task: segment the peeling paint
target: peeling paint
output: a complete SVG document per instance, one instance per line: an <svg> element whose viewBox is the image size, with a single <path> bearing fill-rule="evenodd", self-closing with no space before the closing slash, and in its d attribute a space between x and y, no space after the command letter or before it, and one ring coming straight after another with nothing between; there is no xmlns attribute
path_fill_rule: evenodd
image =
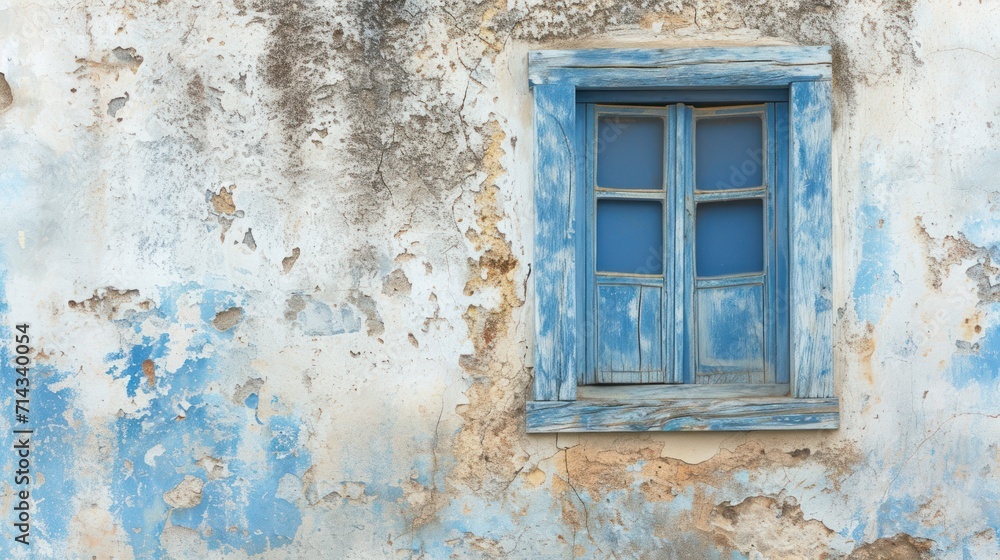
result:
<svg viewBox="0 0 1000 560"><path fill-rule="evenodd" d="M220 331L227 331L235 327L242 320L244 313L242 308L238 307L231 307L231 308L218 312L212 321L213 326Z"/></svg>
<svg viewBox="0 0 1000 560"><path fill-rule="evenodd" d="M4 111L12 105L14 101L12 90L3 73L0 73L0 112Z"/></svg>
<svg viewBox="0 0 1000 560"><path fill-rule="evenodd" d="M904 534L899 534L891 537L883 538L864 545L855 550L848 556L849 560L867 560L886 559L890 558L896 560L920 560L931 557L930 552L934 544L932 540L917 538Z"/></svg>

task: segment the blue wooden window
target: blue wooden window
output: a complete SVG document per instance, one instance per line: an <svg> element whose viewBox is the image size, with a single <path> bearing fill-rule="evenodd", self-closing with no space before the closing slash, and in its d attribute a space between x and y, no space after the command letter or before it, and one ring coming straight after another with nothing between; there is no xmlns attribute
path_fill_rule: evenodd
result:
<svg viewBox="0 0 1000 560"><path fill-rule="evenodd" d="M833 392L831 275L830 60L828 47L760 47L735 49L535 51L529 55L529 80L535 100L535 342L534 397L526 406L529 432L836 428L840 409Z"/></svg>
<svg viewBox="0 0 1000 560"><path fill-rule="evenodd" d="M576 102L585 133L577 136L576 151L584 161L583 186L587 199L582 203L588 222L584 300L581 306L587 328L580 384L643 384L688 383L720 385L782 383L786 386L766 388L773 393L789 390L787 364L777 373L776 337L787 332L787 314L776 305L776 291L787 292L786 268L779 277L776 261L788 259L783 242L779 247L776 223L787 220L775 203L775 193L788 189L775 170L776 160L787 161L787 139L775 134L776 113L787 114L787 102L699 108L685 104L640 107Z"/></svg>

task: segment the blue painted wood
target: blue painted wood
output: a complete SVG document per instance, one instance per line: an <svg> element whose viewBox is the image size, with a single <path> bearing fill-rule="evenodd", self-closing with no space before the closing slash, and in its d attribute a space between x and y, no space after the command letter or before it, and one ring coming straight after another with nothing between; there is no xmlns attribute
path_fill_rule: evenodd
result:
<svg viewBox="0 0 1000 560"><path fill-rule="evenodd" d="M676 124L675 133L676 154L673 192L675 204L674 251L674 279L675 283L674 314L674 349L672 374L670 380L676 383L695 383L693 360L693 324L692 311L694 307L693 264L694 260L693 245L694 236L693 225L694 200L693 195L693 110L690 106L679 105L675 107Z"/></svg>
<svg viewBox="0 0 1000 560"><path fill-rule="evenodd" d="M765 338L765 383L776 383L776 342L778 313L776 296L776 285L786 280L777 277L777 241L778 237L776 200L778 189L774 166L777 156L778 143L775 132L775 103L770 103L766 105L765 126L766 141L765 146L766 151L764 160L769 186L767 193L766 209L767 247L765 251L766 265L765 299L764 304L766 309L764 330Z"/></svg>
<svg viewBox="0 0 1000 560"><path fill-rule="evenodd" d="M577 384L594 383L592 362L590 355L587 320L592 308L593 296L590 292L591 281L586 271L591 269L587 247L588 231L578 231L574 237L577 260L576 273L576 322L577 344ZM574 203L576 224L585 228L589 221L590 209L588 203L590 199L587 183L587 163L590 156L588 152L589 112L588 105L577 102L576 107L574 145L575 150Z"/></svg>
<svg viewBox="0 0 1000 560"><path fill-rule="evenodd" d="M590 283L587 288L595 295L588 325L588 353L593 370L582 377L593 383L661 383L663 379L663 320L661 302L664 296L664 266L663 251L665 224L669 219L664 207L667 160L663 153L666 137L668 112L663 108L613 107L590 105L588 128L590 132L587 175L588 205L591 216L588 253L591 265L587 273ZM604 152L629 131L627 125L635 118L660 119L658 146L661 153L655 158L658 168L656 189L624 191L601 188L597 181ZM610 210L616 207L624 211L616 217ZM657 209L648 216L642 210L647 207ZM652 187L649 182L635 186ZM607 122L613 122L617 126L609 128Z"/></svg>
<svg viewBox="0 0 1000 560"><path fill-rule="evenodd" d="M741 286L699 289L697 295L697 377L699 383L764 383L765 331L764 284L750 284Z"/></svg>
<svg viewBox="0 0 1000 560"><path fill-rule="evenodd" d="M767 273L751 274L719 277L713 278L701 278L695 279L694 283L695 289L712 288L717 288L739 286L750 284L762 284L766 283L767 277Z"/></svg>
<svg viewBox="0 0 1000 560"><path fill-rule="evenodd" d="M639 325L641 286L599 285L597 289L597 383L635 383L640 370Z"/></svg>
<svg viewBox="0 0 1000 560"><path fill-rule="evenodd" d="M683 374L679 367L677 356L683 342L683 324L678 322L683 321L683 314L678 315L678 307L684 299L677 293L680 285L677 269L681 264L677 252L683 244L683 219L678 204L683 198L678 196L677 175L679 148L677 132L678 124L678 107L674 105L667 108L668 127L666 187L666 203L665 243L664 252L666 264L665 281L665 289L662 299L662 313L664 329L663 359L664 369L663 383L679 383L683 381Z"/></svg>
<svg viewBox="0 0 1000 560"><path fill-rule="evenodd" d="M606 285L610 284L617 285L660 286L663 282L663 278L655 276L629 276L610 274L598 274L596 280L596 285Z"/></svg>
<svg viewBox="0 0 1000 560"><path fill-rule="evenodd" d="M659 400L701 398L715 398L790 397L790 384L765 383L765 384L671 384L623 385L599 385L579 386L577 394L579 400L615 401L620 402L634 402L644 400Z"/></svg>
<svg viewBox="0 0 1000 560"><path fill-rule="evenodd" d="M581 377L586 384L597 383L597 332L596 309L596 282L597 282L595 257L596 247L593 231L592 218L595 214L596 198L593 191L596 183L596 149L594 139L596 132L597 111L595 104L585 104L586 110L585 130L584 132L586 148L586 166L583 190L586 209L586 221L582 222L589 225L584 239L586 250L586 267L582 275L585 279L586 289L586 330L582 331L586 337L586 349L587 357L586 368Z"/></svg>
<svg viewBox="0 0 1000 560"><path fill-rule="evenodd" d="M790 202L791 364L793 394L797 397L833 397L833 376L832 329L833 323L832 276L831 119L831 87L829 82L804 82L791 84L789 106L791 127L790 142Z"/></svg>
<svg viewBox="0 0 1000 560"><path fill-rule="evenodd" d="M836 429L839 425L839 403L837 399L747 398L743 399L687 399L652 401L606 401L580 400L571 402L529 401L526 407L528 433L581 432L690 431L732 431L810 429Z"/></svg>
<svg viewBox="0 0 1000 560"><path fill-rule="evenodd" d="M740 87L755 88L785 86L794 81L813 80L831 80L830 67L825 65L789 66L772 62L745 62L729 64L697 64L652 68L551 68L544 71L529 71L529 81L531 85L553 84L569 84L579 88L601 89L606 88L644 88L652 86L657 88L704 87Z"/></svg>
<svg viewBox="0 0 1000 560"><path fill-rule="evenodd" d="M663 290L661 286L644 286L640 295L640 311L638 328L641 378L638 383L660 383L664 382L663 351L664 334L663 329L662 296Z"/></svg>
<svg viewBox="0 0 1000 560"><path fill-rule="evenodd" d="M660 301L662 286L612 285L598 285L597 290L597 308L598 329L597 360L598 364L596 379L598 383L662 383L662 331Z"/></svg>
<svg viewBox="0 0 1000 560"><path fill-rule="evenodd" d="M695 215L691 217L695 238L695 270L692 288L694 303L691 311L696 320L690 338L698 353L694 358L695 382L700 383L774 383L775 313L771 291L776 272L775 263L773 160L775 155L773 104L755 106L731 107L694 110L695 141L693 151L697 167L699 151L712 150L718 142L696 141L705 122L751 117L761 119L762 127L753 129L753 135L761 137L760 145L739 150L741 162L728 162L729 172L753 176L761 188L710 192L694 190L695 178L687 179L687 192L695 200ZM723 166L722 162L713 161L713 166Z"/></svg>
<svg viewBox="0 0 1000 560"><path fill-rule="evenodd" d="M788 166L789 132L787 103L776 103L774 111L775 165L775 223L776 257L774 261L775 279L772 299L775 309L775 380L779 383L789 383L789 346L789 300L788 211Z"/></svg>
<svg viewBox="0 0 1000 560"><path fill-rule="evenodd" d="M626 52L571 53L575 59L560 69L559 54L532 55L532 76L539 75L538 70L554 83L566 78L564 85L600 88L610 87L602 80L592 80L593 85L587 85L591 70L602 71L607 68L626 69L626 74L604 73L619 88L717 87L722 88L742 87L756 80L767 82L763 87L790 85L788 111L795 126L788 134L787 159L782 163L781 103L777 108L770 131L774 131L776 145L771 169L775 185L780 185L783 167L787 169L788 190L791 194L785 206L780 199L775 199L773 221L777 258L785 246L791 263L788 272L792 279L787 289L791 321L788 367L777 365L775 369L794 372L790 376L795 396L832 396L832 316L830 258L826 257L812 266L804 261L809 253L830 256L832 242L829 233L830 174L829 169L829 48L815 48L811 54L793 48L785 53L787 60L756 59L762 53L756 49L707 49L701 54L684 53L675 49L668 53L649 53L636 57ZM540 210L548 205L549 211L558 206L544 204L546 196L538 193L542 184L559 184L552 178L561 172L547 171L543 164L561 160L574 162L562 168L571 176L562 211L570 210L561 221L570 243L550 236L548 251L536 239L536 292L539 296L539 306L570 310L561 320L552 309L536 310L536 323L539 333L536 346L536 401L529 404L529 425L533 414L532 409L546 399L559 398L570 400L575 397L576 378L585 379L587 360L578 340L565 332L584 333L591 329L580 327L584 319L579 311L586 308L586 302L579 302L579 288L594 285L590 281L579 282L580 267L587 271L589 251L580 252L580 216L594 216L578 202L593 203L593 196L580 196L580 164L589 172L593 166L573 157L574 141L579 142L580 136L573 134L574 115L574 87L559 89L540 84L536 89L536 113L541 115L549 104L548 116L536 119L536 164L536 218L539 224L547 223ZM684 260L666 270L673 270L687 286L661 294L664 307L676 312L693 292L692 278L683 264L693 262L689 243L674 243L682 246L680 253ZM663 228L679 227L689 240L692 236L685 226L689 219L677 220L677 216L690 216L695 202L683 189L673 188ZM715 418L680 418L664 429L751 429L753 422L731 421L723 414ZM808 420L781 418L773 410L767 423L804 427L836 427L836 399L825 399L832 409ZM664 351L673 364L667 370L672 377L695 368L684 366L690 363L690 340L679 344L671 338L664 341ZM668 169L668 181L690 174L683 153L676 153L674 170ZM544 282L551 293L566 292L562 300L552 306L542 305L543 296L537 287ZM690 129L691 108L671 108L677 115L677 125L672 127L680 139L685 116ZM565 148L550 153L551 140L560 136L559 127ZM731 67L734 73L725 79L710 66ZM788 209L786 223L792 239L783 239L782 214ZM776 303L781 310L781 285L773 285ZM706 398L699 401L708 406L727 403L714 398ZM676 229L665 241L669 253L670 243L678 239ZM824 207L827 217L813 218L814 211ZM551 345L547 355L541 347L557 338L561 343ZM738 64L725 64L732 56L743 57ZM780 66L797 67L782 77ZM545 237L546 226L536 228L536 236ZM559 75L562 70L587 71L582 73ZM571 246L568 258L558 247ZM544 274L542 262L550 262L548 274ZM685 328L675 332L691 332L690 323L685 323ZM667 277L666 282L676 284L679 277ZM673 408L669 403L656 402L655 406ZM552 272L562 265L562 278ZM694 309L694 302L688 299L686 309ZM538 91L544 91L545 100L538 100ZM663 320L673 322L676 318L663 315ZM570 320L577 329L565 329ZM685 313L680 320L688 320L692 313ZM593 122L588 122L585 129L593 130ZM815 399L792 399L801 403ZM775 266L781 266L782 259L776 258ZM780 334L774 344L783 344ZM782 328L780 319L776 319L777 329ZM800 121L800 115L813 115ZM550 65L556 72L544 70ZM614 414L625 415L629 412L619 411ZM632 70L654 70L645 73ZM819 77L800 78L814 74ZM756 79L748 75L757 72ZM668 258L677 258L674 252Z"/></svg>
<svg viewBox="0 0 1000 560"><path fill-rule="evenodd" d="M534 395L535 400L575 400L578 363L577 358L577 275L576 234L580 224L575 223L575 180L574 127L576 120L573 86L565 85L548 85L534 87L535 139L535 213L534 282L536 298L535 312Z"/></svg>
<svg viewBox="0 0 1000 560"><path fill-rule="evenodd" d="M531 51L528 56L529 73L541 73L550 68L656 68L678 65L715 65L723 68L745 63L767 63L791 67L804 66L831 67L831 52L829 46L761 46L726 48L711 47L693 48L642 49L636 48L610 49L554 50ZM660 84L647 84L654 87Z"/></svg>
<svg viewBox="0 0 1000 560"><path fill-rule="evenodd" d="M641 190L617 190L595 189L595 195L598 200L613 199L618 199L625 200L629 199L636 200L661 200L665 198L662 191L657 192L653 192Z"/></svg>
<svg viewBox="0 0 1000 560"><path fill-rule="evenodd" d="M577 102L604 103L654 104L662 106L679 103L698 104L718 103L737 104L768 102L788 102L788 91L786 87L777 87L762 89L704 89L700 90L684 89L662 90L623 90L617 89L577 90Z"/></svg>
<svg viewBox="0 0 1000 560"><path fill-rule="evenodd" d="M695 192L694 199L696 203L709 202L716 202L736 200L756 198L764 199L768 198L767 185L754 188L753 189L737 190L704 191L700 192Z"/></svg>

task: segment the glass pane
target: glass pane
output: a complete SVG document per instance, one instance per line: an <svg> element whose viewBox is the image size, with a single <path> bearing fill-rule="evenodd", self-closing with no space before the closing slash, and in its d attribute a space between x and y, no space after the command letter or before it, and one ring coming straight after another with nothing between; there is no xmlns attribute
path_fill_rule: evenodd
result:
<svg viewBox="0 0 1000 560"><path fill-rule="evenodd" d="M663 266L663 217L662 206L659 201L614 200L597 200L596 257L597 271L602 272L637 274L662 274Z"/></svg>
<svg viewBox="0 0 1000 560"><path fill-rule="evenodd" d="M597 160L597 186L605 188L628 189L662 189L663 181L664 137L664 122L662 118L610 115L598 117L598 131L595 148Z"/></svg>
<svg viewBox="0 0 1000 560"><path fill-rule="evenodd" d="M764 264L763 252L763 205L760 199L752 199L698 204L696 212L696 272L699 277L716 276L745 273L762 272Z"/></svg>
<svg viewBox="0 0 1000 560"><path fill-rule="evenodd" d="M758 116L711 118L697 120L696 129L695 164L695 179L697 189L708 191L757 187L763 185L763 142L762 119Z"/></svg>

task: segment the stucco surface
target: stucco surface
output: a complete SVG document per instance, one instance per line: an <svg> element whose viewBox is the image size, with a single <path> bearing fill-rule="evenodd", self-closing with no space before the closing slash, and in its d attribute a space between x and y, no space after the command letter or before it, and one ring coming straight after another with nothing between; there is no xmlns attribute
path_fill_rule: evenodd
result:
<svg viewBox="0 0 1000 560"><path fill-rule="evenodd" d="M34 339L34 464L32 546L17 545L10 522L2 523L0 555L15 558L993 558L1000 557L1000 287L999 152L1000 4L992 2L678 0L625 2L229 1L96 2L0 0L0 295L5 351L0 429L9 450L14 395L8 383L13 324L28 322ZM836 432L527 436L522 413L531 378L532 120L525 53L538 47L830 44L834 49L835 357L843 427ZM15 486L3 475L5 516ZM5 474L13 471L13 455L2 453Z"/></svg>

